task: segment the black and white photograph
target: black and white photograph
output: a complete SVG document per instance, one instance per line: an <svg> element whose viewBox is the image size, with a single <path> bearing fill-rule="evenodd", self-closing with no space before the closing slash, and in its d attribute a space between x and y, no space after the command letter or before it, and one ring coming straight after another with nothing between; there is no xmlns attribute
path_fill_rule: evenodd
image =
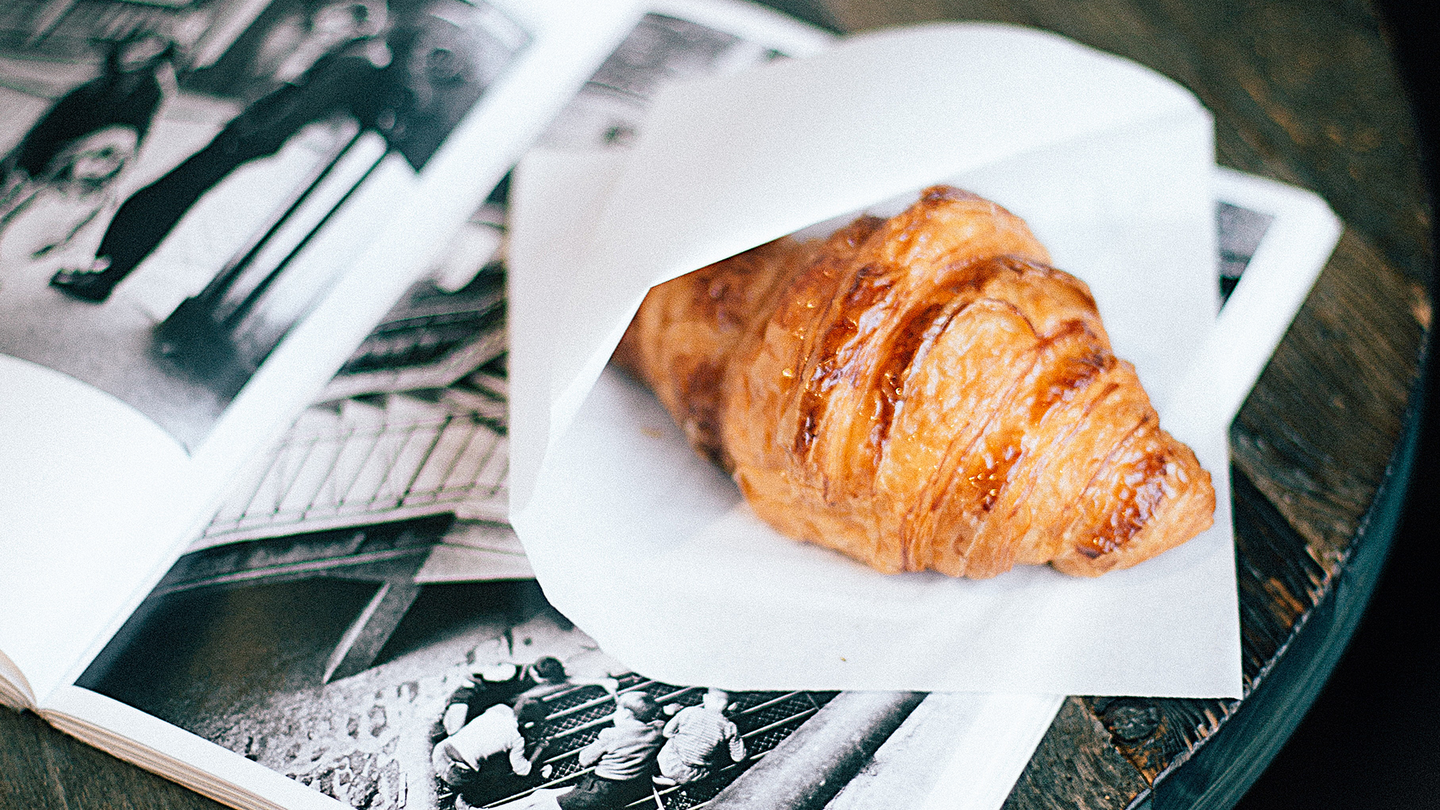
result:
<svg viewBox="0 0 1440 810"><path fill-rule="evenodd" d="M625 669L548 604L534 579L504 577L463 583L417 583L426 560L452 527L447 518L429 518L229 545L190 553L179 560L79 684L178 726L356 808L593 807L689 808L703 805L746 773L835 697L833 692L736 692L661 683Z"/></svg>
<svg viewBox="0 0 1440 810"><path fill-rule="evenodd" d="M492 524L507 537L507 547L520 554L518 543L506 524L509 458L505 404L504 357L498 357L445 389L424 389L368 394L315 404L305 411L252 474L238 479L195 543L206 546L290 533L441 514Z"/></svg>
<svg viewBox="0 0 1440 810"><path fill-rule="evenodd" d="M512 532L504 525L508 495L507 392L505 314L505 227L509 178L504 178L465 222L432 265L361 343L310 408L301 415L260 468L239 481L191 548L384 520L449 513L483 527L465 535L485 548L522 554ZM652 94L664 82L777 57L778 52L697 22L654 13L644 15L571 102L548 135L573 148L625 147L630 138L608 138L564 126L602 120L590 114L606 109L626 119L632 135Z"/></svg>
<svg viewBox="0 0 1440 810"><path fill-rule="evenodd" d="M232 482L229 493L191 548L368 523L446 514L473 524L460 545L517 557L528 574L517 539L505 523L508 506L508 393L503 262L499 256L503 230L503 186L471 216L438 259L359 345L312 406L303 411L256 469Z"/></svg>
<svg viewBox="0 0 1440 810"><path fill-rule="evenodd" d="M485 0L211 0L158 4L111 0L10 3L0 15L0 252L0 351L69 374L130 404L193 450L239 390L290 329L318 303L387 217L387 198L395 200L489 87L528 46L531 34Z"/></svg>

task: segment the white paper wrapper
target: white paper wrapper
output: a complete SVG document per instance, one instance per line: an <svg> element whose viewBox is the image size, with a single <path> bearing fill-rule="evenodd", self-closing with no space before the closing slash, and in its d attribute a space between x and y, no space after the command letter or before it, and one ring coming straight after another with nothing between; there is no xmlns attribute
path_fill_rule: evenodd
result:
<svg viewBox="0 0 1440 810"><path fill-rule="evenodd" d="M1212 120L1190 93L1152 71L1049 34L1004 26L956 23L858 36L821 55L676 87L659 97L637 145L629 154L534 153L521 165L513 191L510 264L512 519L549 600L619 660L653 678L742 689L859 689L1238 697L1242 685L1226 440L1231 413L1187 406L1175 420L1163 416L1216 321ZM756 520L724 473L695 456L653 397L604 365L648 287L776 237L862 210L897 211L926 186L943 180L989 197L1026 219L1060 266L1089 283L1118 355L1133 362L1170 432L1191 445L1216 482L1216 526L1187 545L1135 568L1091 580L1069 579L1047 568L1022 568L988 581L954 580L929 573L885 576L827 550L786 539Z"/></svg>

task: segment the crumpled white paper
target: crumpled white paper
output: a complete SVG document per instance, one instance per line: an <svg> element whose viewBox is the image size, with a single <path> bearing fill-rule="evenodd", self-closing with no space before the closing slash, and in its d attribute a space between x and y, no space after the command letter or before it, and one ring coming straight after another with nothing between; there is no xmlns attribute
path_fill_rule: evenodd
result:
<svg viewBox="0 0 1440 810"><path fill-rule="evenodd" d="M947 24L886 31L853 38L820 55L673 87L658 97L639 141L629 154L532 153L520 167L512 191L510 262L512 520L549 600L616 658L653 679L743 689L862 689L1237 697L1242 689L1226 434L1233 413L1187 406L1165 417L1197 350L1214 328L1217 308L1211 118L1189 92L1146 68L1042 32L988 24ZM1089 283L1118 355L1134 363L1169 432L1190 444L1214 479L1219 505L1213 530L1139 567L1091 580L1071 579L1044 567L1022 568L987 581L955 580L931 573L885 576L835 553L780 536L755 518L723 472L697 457L649 392L604 365L648 287L771 239L829 220L847 221L861 210L894 211L938 181L986 195L1026 219L1060 266Z"/></svg>

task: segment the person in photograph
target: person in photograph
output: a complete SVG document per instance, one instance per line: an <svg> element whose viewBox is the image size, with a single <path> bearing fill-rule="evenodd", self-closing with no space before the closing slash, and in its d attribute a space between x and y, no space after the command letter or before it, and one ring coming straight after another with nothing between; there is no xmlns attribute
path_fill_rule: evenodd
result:
<svg viewBox="0 0 1440 810"><path fill-rule="evenodd" d="M424 0L395 11L383 0L344 0L319 7L311 16L324 18L322 41L338 43L311 63L309 54L276 68L282 76L309 64L298 76L251 103L206 146L120 206L88 266L56 272L50 284L75 298L99 304L157 247L204 194L244 164L276 154L290 138L309 125L345 116L358 124L361 132L374 132L384 139L388 152L398 154L417 173L492 82L529 41L526 33L513 27L508 38L491 36L479 27L478 4L453 0Z"/></svg>
<svg viewBox="0 0 1440 810"><path fill-rule="evenodd" d="M524 787L526 783L516 783L515 778L523 779L531 774L535 763L543 754L544 746L528 741L521 728L533 728L540 718L534 716L539 706L533 706L519 714L507 703L497 703L434 746L431 758L441 807L454 805L456 797L467 798L467 803L484 802L474 794L488 787L491 795L506 795Z"/></svg>
<svg viewBox="0 0 1440 810"><path fill-rule="evenodd" d="M509 662L502 662L478 668L470 674L466 682L453 692L437 724L432 731L432 743L446 736L455 733L463 726L493 706L500 704L513 705L517 696L532 683L527 684L526 668Z"/></svg>
<svg viewBox="0 0 1440 810"><path fill-rule="evenodd" d="M562 662L553 656L543 656L530 663L501 662L482 667L471 673L467 681L452 694L432 735L432 742L451 734L493 706L501 703L511 705L518 714L534 710L536 721L544 719L546 698L564 690L589 685L599 685L612 695L618 690L618 682L612 677L587 678L571 676Z"/></svg>
<svg viewBox="0 0 1440 810"><path fill-rule="evenodd" d="M662 732L666 741L657 756L660 776L656 781L672 784L685 784L707 778L725 764L742 762L747 752L736 725L725 716L730 694L724 690L710 688L699 705L682 709L666 723Z"/></svg>
<svg viewBox="0 0 1440 810"><path fill-rule="evenodd" d="M650 696L642 692L625 692L615 698L616 708L612 716L612 725L600 731L595 740L580 750L577 761L584 767L592 767L572 790L555 798L561 810L617 810L651 792L657 753L664 741L660 708Z"/></svg>
<svg viewBox="0 0 1440 810"><path fill-rule="evenodd" d="M26 260L37 260L67 247L85 228L105 218L118 201L114 188L117 179L136 157L164 96L157 73L173 58L174 45L156 35L142 35L111 44L100 76L66 93L33 125L19 143L0 162L0 239L15 240L14 231L24 231L22 246L7 246L5 253Z"/></svg>
<svg viewBox="0 0 1440 810"><path fill-rule="evenodd" d="M378 37L388 24L384 2L342 2L350 30L332 50L314 61L302 75L254 102L226 125L207 145L127 200L116 211L88 267L57 271L50 284L78 300L103 302L140 262L150 255L203 194L244 164L277 153L291 137L308 125L340 115L354 116L363 129L384 129L398 121L401 89L392 81L391 52ZM326 16L328 7L315 12Z"/></svg>
<svg viewBox="0 0 1440 810"><path fill-rule="evenodd" d="M516 708L527 703L538 703L546 697L573 685L579 685L572 681L568 672L560 660L552 656L545 656L538 659L526 668L525 677L527 681L522 689L515 697Z"/></svg>
<svg viewBox="0 0 1440 810"><path fill-rule="evenodd" d="M516 696L515 705L518 712L523 706L533 703L542 705L547 698L567 689L590 685L599 685L613 696L618 691L618 681L611 677L574 677L567 671L562 662L553 657L547 656L539 659L530 667L532 683Z"/></svg>
<svg viewBox="0 0 1440 810"><path fill-rule="evenodd" d="M115 181L130 162L138 147L138 136L134 127L114 125L93 132L71 143L52 159L53 170L42 179L20 185L13 197L0 206L0 259L30 262L56 256L73 243L78 235L113 211L119 199L113 189Z"/></svg>
<svg viewBox="0 0 1440 810"><path fill-rule="evenodd" d="M157 34L146 33L110 43L99 76L71 90L54 103L29 129L18 144L0 161L0 193L6 194L27 180L41 180L55 174L60 167L59 160L77 142L96 132L110 128L128 128L134 132L137 146L150 128L163 97L158 72L173 58L174 45Z"/></svg>

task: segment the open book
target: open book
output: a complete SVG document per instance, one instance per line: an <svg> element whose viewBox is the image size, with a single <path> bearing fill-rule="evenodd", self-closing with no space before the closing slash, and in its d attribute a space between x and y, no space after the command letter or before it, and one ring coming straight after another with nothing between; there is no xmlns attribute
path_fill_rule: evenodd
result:
<svg viewBox="0 0 1440 810"><path fill-rule="evenodd" d="M237 807L452 807L547 803L595 773L594 744L623 711L677 729L701 711L727 736L712 760L650 779L631 806L690 807L765 795L777 807L797 785L837 807L916 805L939 798L997 808L1056 711L1062 696L773 691L707 697L709 684L667 684L628 669L548 603L507 520L508 445L505 243L509 170L527 149L624 150L642 128L649 100L667 83L827 49L831 34L757 6L712 0L589 3L578 0L232 0L187 6L80 0L72 4L19 3L0 15L0 278L0 556L0 699L95 745ZM1233 413L1298 306L1339 232L1323 202L1296 190L1222 171L1216 181L1222 308L1216 332L1228 337L1198 359L1193 376ZM508 747L467 747L508 710ZM835 746L858 727L868 730L869 747Z"/></svg>

